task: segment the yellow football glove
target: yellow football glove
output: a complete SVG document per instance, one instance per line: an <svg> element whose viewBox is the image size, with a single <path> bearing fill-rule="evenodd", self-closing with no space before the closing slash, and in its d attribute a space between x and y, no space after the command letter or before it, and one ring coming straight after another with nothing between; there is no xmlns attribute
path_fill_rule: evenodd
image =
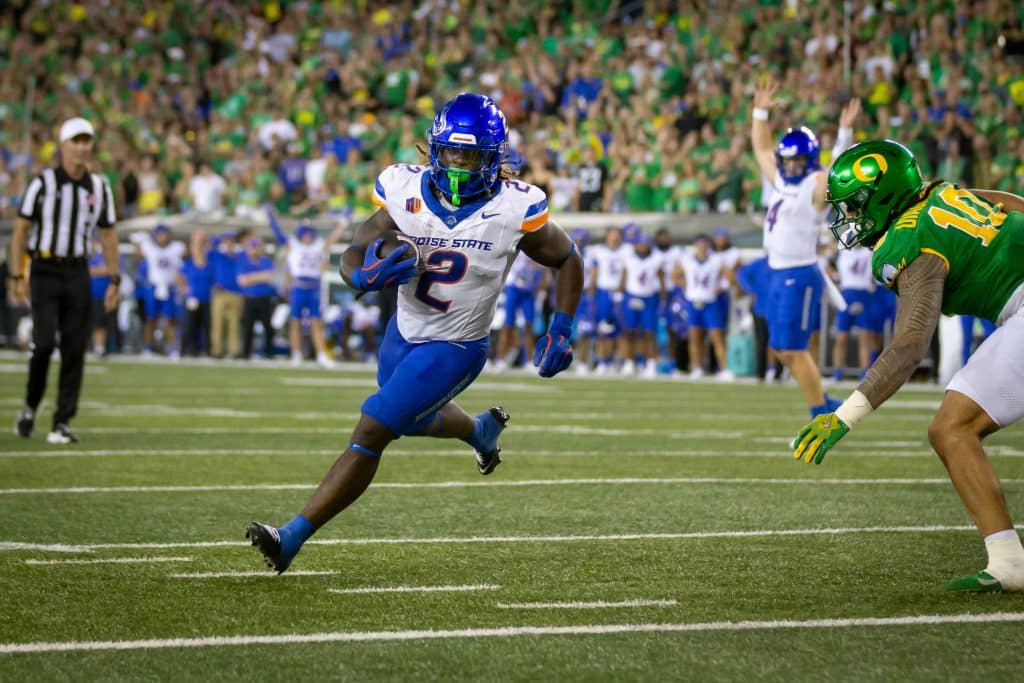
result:
<svg viewBox="0 0 1024 683"><path fill-rule="evenodd" d="M826 453L844 436L849 432L849 427L833 412L815 417L811 422L804 426L793 441L794 452L792 457L797 460L803 460L807 463L821 464Z"/></svg>

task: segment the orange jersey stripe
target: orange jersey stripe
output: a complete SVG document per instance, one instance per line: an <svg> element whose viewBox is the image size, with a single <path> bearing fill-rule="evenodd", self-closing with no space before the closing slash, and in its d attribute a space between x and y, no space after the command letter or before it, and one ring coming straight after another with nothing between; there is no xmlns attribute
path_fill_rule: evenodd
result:
<svg viewBox="0 0 1024 683"><path fill-rule="evenodd" d="M382 208L386 208L386 202L382 199L374 192L371 196L372 202L377 206Z"/></svg>
<svg viewBox="0 0 1024 683"><path fill-rule="evenodd" d="M532 232L538 230L546 224L548 220L548 212L546 211L524 221L521 226L521 232Z"/></svg>

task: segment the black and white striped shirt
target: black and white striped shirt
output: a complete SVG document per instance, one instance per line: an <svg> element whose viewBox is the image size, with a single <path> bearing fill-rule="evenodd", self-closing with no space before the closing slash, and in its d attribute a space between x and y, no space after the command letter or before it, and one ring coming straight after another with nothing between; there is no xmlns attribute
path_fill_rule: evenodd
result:
<svg viewBox="0 0 1024 683"><path fill-rule="evenodd" d="M28 250L33 258L86 258L89 253L89 237L94 228L113 228L116 219L113 195L106 179L95 173L86 173L78 180L73 180L61 167L45 169L30 182L24 194L18 216L33 222L28 241Z"/></svg>

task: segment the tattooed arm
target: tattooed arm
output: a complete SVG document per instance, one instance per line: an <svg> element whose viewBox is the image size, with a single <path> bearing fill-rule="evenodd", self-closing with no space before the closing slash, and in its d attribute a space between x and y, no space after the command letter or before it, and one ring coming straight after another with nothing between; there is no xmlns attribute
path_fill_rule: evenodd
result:
<svg viewBox="0 0 1024 683"><path fill-rule="evenodd" d="M946 262L938 256L922 253L899 275L896 282L899 294L899 303L892 340L871 367L858 389L866 397L872 408L876 408L893 395L909 378L921 360L927 353L941 314L941 306L947 269Z"/></svg>

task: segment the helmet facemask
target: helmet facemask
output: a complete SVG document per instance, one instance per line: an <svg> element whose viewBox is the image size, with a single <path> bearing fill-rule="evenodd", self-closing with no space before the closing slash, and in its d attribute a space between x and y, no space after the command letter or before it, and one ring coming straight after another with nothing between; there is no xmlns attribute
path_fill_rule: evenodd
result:
<svg viewBox="0 0 1024 683"><path fill-rule="evenodd" d="M876 221L866 213L865 209L873 190L866 188L860 188L850 196L842 199L827 198L835 213L835 217L828 227L840 246L846 249L850 249L868 242L874 234L876 229Z"/></svg>

